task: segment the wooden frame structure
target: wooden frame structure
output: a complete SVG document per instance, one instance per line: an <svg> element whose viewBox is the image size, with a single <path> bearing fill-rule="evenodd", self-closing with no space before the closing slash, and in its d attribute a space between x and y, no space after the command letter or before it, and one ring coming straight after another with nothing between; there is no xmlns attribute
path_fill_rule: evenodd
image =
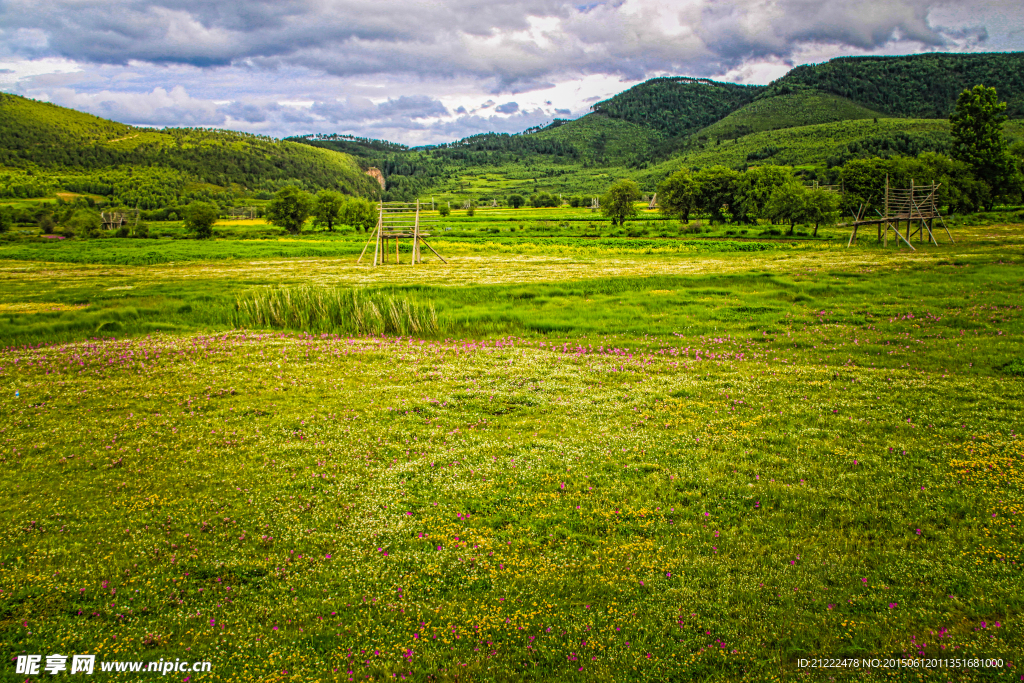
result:
<svg viewBox="0 0 1024 683"><path fill-rule="evenodd" d="M412 203L402 202L381 202L378 206L378 222L360 255L357 264L361 261L371 243L374 244L373 266L383 265L388 260L387 255L390 250L388 240L394 240L394 250L395 264L400 264L400 240L405 239L412 239L411 264L422 263L421 244L425 246L444 263L449 263L425 240L431 233L423 231L424 227L439 227L440 217L432 214L425 215L426 211L425 206L418 201Z"/></svg>
<svg viewBox="0 0 1024 683"><path fill-rule="evenodd" d="M955 242L938 209L936 195L940 184L918 185L912 180L909 188L891 188L887 174L885 189L884 213L879 212L879 219L863 219L867 206L862 204L854 215L854 222L845 224L853 228L847 246L850 247L857 236L859 225L877 225L877 239L887 247L890 230L895 235L897 244L901 241L912 250L916 250L911 243L911 239L917 234L920 243L929 241L938 246L933 229L935 219L938 219L950 240ZM905 236L900 231L900 221L906 221ZM917 225L912 231L912 226L916 221Z"/></svg>
<svg viewBox="0 0 1024 683"><path fill-rule="evenodd" d="M140 214L138 209L130 209L123 211L102 211L100 214L103 229L118 229L129 222L130 217L134 216L135 225L138 224Z"/></svg>
<svg viewBox="0 0 1024 683"><path fill-rule="evenodd" d="M233 207L229 209L228 216L233 219L254 219L257 217L258 209L254 206L247 206L245 207Z"/></svg>

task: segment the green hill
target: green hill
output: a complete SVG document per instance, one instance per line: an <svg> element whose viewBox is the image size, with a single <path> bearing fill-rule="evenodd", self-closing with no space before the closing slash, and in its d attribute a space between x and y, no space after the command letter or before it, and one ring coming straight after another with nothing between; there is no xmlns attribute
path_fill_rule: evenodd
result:
<svg viewBox="0 0 1024 683"><path fill-rule="evenodd" d="M1024 52L1007 53L959 54L937 53L890 57L840 57L821 64L798 66L768 86L758 97L765 98L809 88L845 97L866 107L897 116L912 118L948 118L960 92L977 84L996 88L1000 98L1008 103L1007 114L1012 118L1024 118Z"/></svg>
<svg viewBox="0 0 1024 683"><path fill-rule="evenodd" d="M693 168L718 165L736 168L767 163L791 166L827 166L840 165L851 158L900 155L913 156L927 151L948 152L951 143L948 121L941 119L911 119L887 118L875 122L870 119L843 121L754 133L734 140L719 143L710 140L696 145L667 161L648 168L636 177L652 185L681 167ZM1024 120L1007 122L1003 132L1012 145L1024 141Z"/></svg>
<svg viewBox="0 0 1024 683"><path fill-rule="evenodd" d="M645 126L667 137L677 137L693 133L719 120L753 100L763 90L763 86L747 86L686 77L654 78L592 106L595 113Z"/></svg>
<svg viewBox="0 0 1024 683"><path fill-rule="evenodd" d="M757 100L731 113L722 119L699 131L698 136L713 139L733 139L752 133L848 120L887 118L887 115L871 110L843 97L818 91L809 90Z"/></svg>
<svg viewBox="0 0 1024 683"><path fill-rule="evenodd" d="M210 129L175 128L159 130L124 125L62 107L9 94L0 94L0 167L6 167L7 185L16 186L27 175L40 187L48 182L69 190L117 194L114 181L101 176L130 177L124 191L152 180L154 187L170 183L176 196L205 185L206 195L221 188L243 193L272 191L291 183L309 190L329 188L360 195L373 194L375 185L351 155L251 134ZM139 196L137 191L133 197L117 197L119 203L161 204L165 198Z"/></svg>
<svg viewBox="0 0 1024 683"><path fill-rule="evenodd" d="M645 150L663 140L663 136L650 127L615 118L599 113L592 113L577 119L550 126L538 132L530 134L531 138L559 141L575 149L580 159L592 165L628 165L637 157L638 151Z"/></svg>

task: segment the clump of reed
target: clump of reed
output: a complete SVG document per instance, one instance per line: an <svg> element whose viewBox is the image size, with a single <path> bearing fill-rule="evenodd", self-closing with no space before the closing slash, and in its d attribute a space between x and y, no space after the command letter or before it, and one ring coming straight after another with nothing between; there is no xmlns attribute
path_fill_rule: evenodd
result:
<svg viewBox="0 0 1024 683"><path fill-rule="evenodd" d="M292 287L269 287L253 290L239 297L236 301L232 323L237 328L253 328L290 329L316 333L331 333L357 336L387 334L392 335L430 337L446 332L449 325L441 322L431 302L420 303L405 295L393 292L323 286L304 285Z"/></svg>

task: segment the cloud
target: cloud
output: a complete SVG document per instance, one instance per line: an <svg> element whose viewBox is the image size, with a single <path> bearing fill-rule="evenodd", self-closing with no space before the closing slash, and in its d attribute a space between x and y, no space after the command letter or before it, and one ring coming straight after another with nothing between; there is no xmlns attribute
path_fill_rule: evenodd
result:
<svg viewBox="0 0 1024 683"><path fill-rule="evenodd" d="M390 99L386 102L377 105L377 112L384 116L403 115L412 118L424 118L447 115L449 113L446 107L438 100L423 95L411 96L402 95L394 101Z"/></svg>
<svg viewBox="0 0 1024 683"><path fill-rule="evenodd" d="M34 57L46 54L89 63L126 65L133 62L211 67L245 64L264 71L296 65L339 76L404 73L421 77L446 78L461 76L496 80L500 88L511 92L524 83L536 90L544 81L571 73L612 73L633 79L657 70L705 75L735 68L746 59L770 56L786 58L799 43L817 42L870 51L898 39L927 48L950 47L964 27L935 25L929 18L933 10L950 4L934 0L775 0L684 0L667 4L656 0L605 1L578 7L561 0L517 0L496 4L483 0L451 0L435 3L410 3L405 0L295 0L240 2L229 0L6 0L0 7L0 25L7 48ZM975 1L980 6L1002 5L1002 0Z"/></svg>
<svg viewBox="0 0 1024 683"><path fill-rule="evenodd" d="M140 126L217 126L225 123L226 117L213 102L191 98L180 85L168 90L158 87L147 93L114 92L80 93L68 88L58 88L51 93L49 99L56 104L91 113L101 117Z"/></svg>
<svg viewBox="0 0 1024 683"><path fill-rule="evenodd" d="M1020 0L600 0L577 5L562 0L440 0L431 3L395 0L0 0L0 83L6 89L132 123L147 125L226 125L279 136L314 130L397 137L407 142L435 140L437 136L541 124L545 115L567 116L649 77L661 75L709 76L743 82L766 82L794 65L845 54L894 54L938 50L1020 49Z"/></svg>

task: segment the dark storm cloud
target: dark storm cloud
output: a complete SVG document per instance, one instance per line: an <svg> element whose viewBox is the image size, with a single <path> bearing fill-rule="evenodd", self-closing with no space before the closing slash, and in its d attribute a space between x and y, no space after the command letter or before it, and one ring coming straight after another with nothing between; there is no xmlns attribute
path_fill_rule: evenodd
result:
<svg viewBox="0 0 1024 683"><path fill-rule="evenodd" d="M955 30L935 26L928 17L933 8L950 6L933 0L865 0L838 2L823 0L685 0L670 5L652 0L601 2L578 6L557 0L415 2L407 0L103 0L7 0L0 5L0 40L7 49L33 58L46 54L89 63L120 64L139 62L201 66L249 65L260 71L297 65L334 75L410 74L425 78L471 77L496 79L499 91L534 89L553 76L607 73L638 79L656 70L702 74L719 73L751 59L765 57L787 58L803 43L829 43L870 51L898 37L928 47L942 47L956 39ZM989 0L978 5L1001 6L1004 0Z"/></svg>

